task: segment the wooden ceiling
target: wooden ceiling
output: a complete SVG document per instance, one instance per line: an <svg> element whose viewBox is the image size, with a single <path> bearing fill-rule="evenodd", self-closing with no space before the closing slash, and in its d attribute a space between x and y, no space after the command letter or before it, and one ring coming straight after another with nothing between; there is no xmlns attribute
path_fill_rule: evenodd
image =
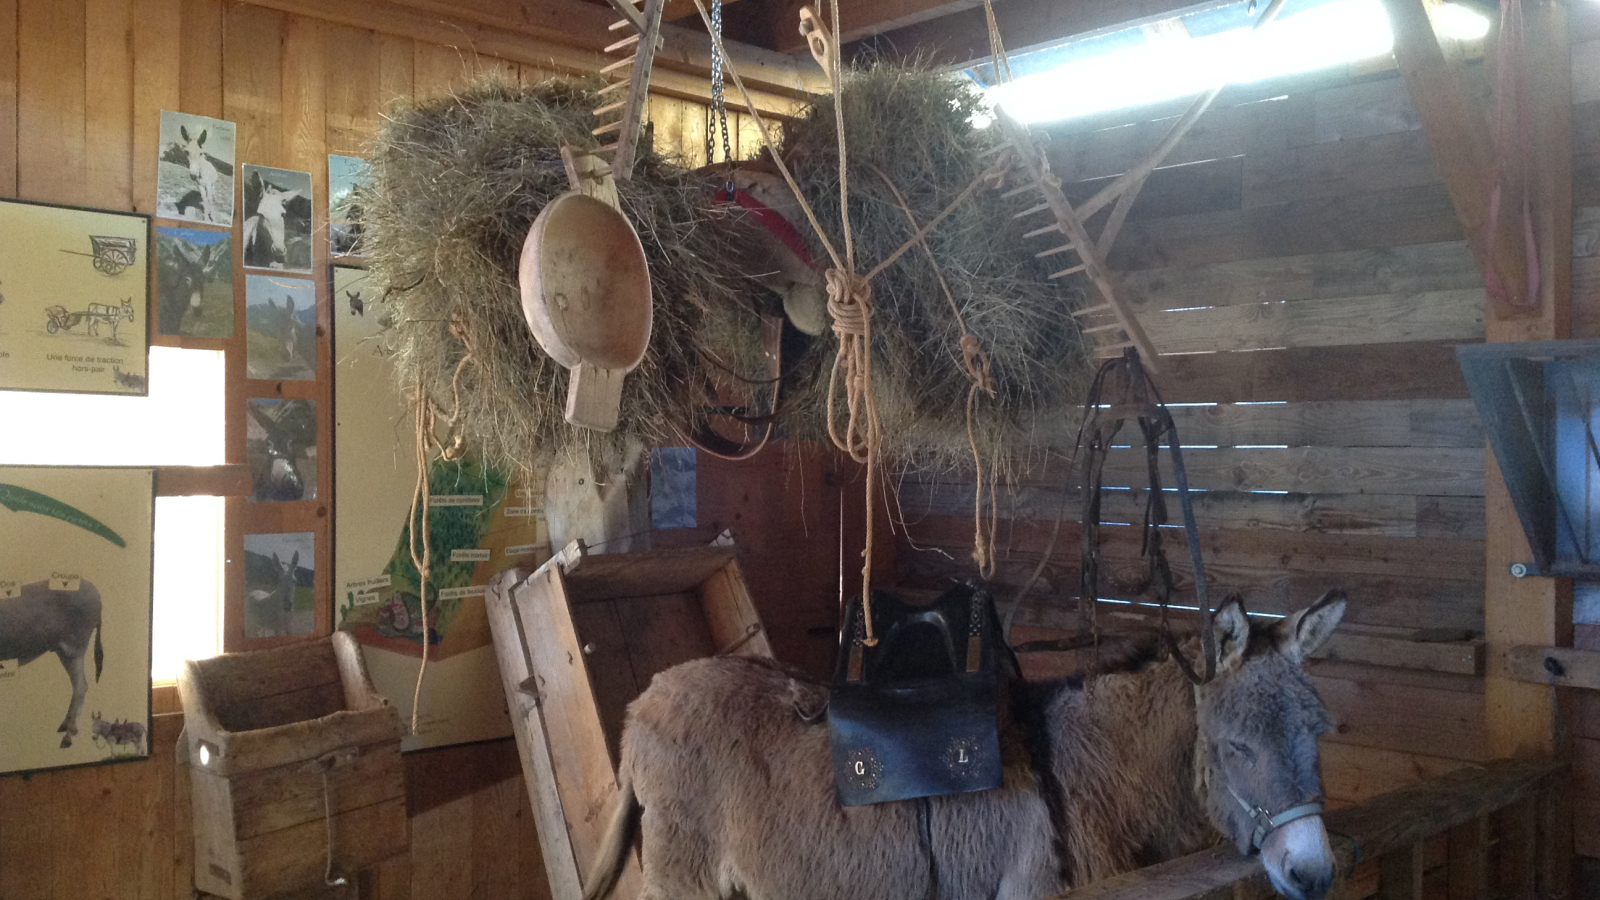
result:
<svg viewBox="0 0 1600 900"><path fill-rule="evenodd" d="M988 34L982 0L842 0L840 9L841 33L847 56L880 55L895 58L919 57L939 65L957 66L988 57ZM1196 0L994 0L995 14L1007 48L1016 51L1115 26L1166 16L1197 5ZM803 57L807 48L798 30L798 9L818 0L724 0L725 36L743 44ZM687 29L704 30L693 0L669 0L663 18ZM462 5L478 5L495 0L452 0ZM541 6L545 0L525 0L524 5ZM606 0L585 0L604 7Z"/></svg>

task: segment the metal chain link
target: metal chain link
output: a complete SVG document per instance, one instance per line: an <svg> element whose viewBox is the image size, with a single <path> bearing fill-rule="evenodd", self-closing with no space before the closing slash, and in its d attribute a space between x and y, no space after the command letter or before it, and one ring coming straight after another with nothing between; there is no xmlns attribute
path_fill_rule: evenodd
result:
<svg viewBox="0 0 1600 900"><path fill-rule="evenodd" d="M712 42L711 65L711 104L707 107L705 139L706 161L708 165L715 161L715 135L720 129L724 161L732 161L730 136L728 129L726 100L724 88L724 62L720 40ZM723 17L723 0L712 0L710 14L712 28L719 39L722 35Z"/></svg>

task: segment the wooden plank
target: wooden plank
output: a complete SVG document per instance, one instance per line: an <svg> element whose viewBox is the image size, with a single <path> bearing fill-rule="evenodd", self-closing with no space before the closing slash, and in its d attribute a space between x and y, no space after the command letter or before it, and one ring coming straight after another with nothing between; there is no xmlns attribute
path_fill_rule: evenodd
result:
<svg viewBox="0 0 1600 900"><path fill-rule="evenodd" d="M1480 817L1454 827L1448 832L1449 854L1447 882L1448 900L1489 900L1488 870L1488 858L1491 851L1491 837L1488 817Z"/></svg>
<svg viewBox="0 0 1600 900"><path fill-rule="evenodd" d="M715 572L735 558L732 547L706 546L704 547L622 554L586 553L566 558L560 563L572 602L579 603L594 599L612 599L682 593L693 590Z"/></svg>
<svg viewBox="0 0 1600 900"><path fill-rule="evenodd" d="M378 36L380 76L379 100L383 107L401 97L410 97L414 91L414 42L407 38L384 34Z"/></svg>
<svg viewBox="0 0 1600 900"><path fill-rule="evenodd" d="M1561 753L1565 742L1557 700L1550 688L1513 679L1502 669L1503 649L1513 645L1565 646L1572 637L1572 583L1565 579L1517 579L1508 574L1511 563L1530 559L1525 537L1491 453L1487 476L1486 625L1490 651L1486 700L1489 710L1490 746L1497 755ZM1568 338L1571 307L1571 257L1573 212L1571 194L1571 71L1568 55L1565 7L1538 7L1524 15L1529 90L1531 203L1546 213L1534 217L1534 236L1542 275L1538 307L1531 315L1512 316L1495 309L1488 320L1487 339L1493 341L1544 340Z"/></svg>
<svg viewBox="0 0 1600 900"><path fill-rule="evenodd" d="M220 118L225 117L224 92L224 53L226 46L223 0L181 0L181 16L180 51L178 56L181 111ZM241 151L235 162L245 162Z"/></svg>
<svg viewBox="0 0 1600 900"><path fill-rule="evenodd" d="M213 709L323 685L340 683L340 674L329 642L323 639L277 649L224 655L194 663L203 679L206 701ZM192 703L197 698L186 696L185 703Z"/></svg>
<svg viewBox="0 0 1600 900"><path fill-rule="evenodd" d="M758 614L738 563L734 560L701 584L699 598L716 654L773 657L766 629Z"/></svg>
<svg viewBox="0 0 1600 900"><path fill-rule="evenodd" d="M1379 878L1378 890L1374 896L1377 900L1423 900L1424 848L1420 842L1382 856L1378 858Z"/></svg>
<svg viewBox="0 0 1600 900"><path fill-rule="evenodd" d="M248 731L315 719L344 709L342 686L334 682L226 703L217 704L215 711L219 719L229 731Z"/></svg>
<svg viewBox="0 0 1600 900"><path fill-rule="evenodd" d="M1337 632L1312 658L1378 666L1408 668L1481 677L1484 669L1484 649L1481 641L1420 642L1401 636L1386 636Z"/></svg>
<svg viewBox="0 0 1600 900"><path fill-rule="evenodd" d="M1396 72L1393 76L1375 80L1361 81L1318 93L1313 99L1314 112L1313 139L1316 143L1337 142L1421 129L1422 125L1404 81Z"/></svg>
<svg viewBox="0 0 1600 900"><path fill-rule="evenodd" d="M1316 675L1312 678L1323 701L1333 713L1337 724L1334 731L1324 736L1325 741L1478 762L1488 758L1483 698L1470 692L1440 690L1372 681L1351 681Z"/></svg>
<svg viewBox="0 0 1600 900"><path fill-rule="evenodd" d="M718 649L712 638L705 614L697 596L691 593L679 593L650 597L637 597L616 601L617 614L639 691L643 690L655 675L682 662L714 655Z"/></svg>
<svg viewBox="0 0 1600 900"><path fill-rule="evenodd" d="M180 72L181 37L183 28L181 0L150 0L140 4L139 15L133 18L132 49L132 192L133 210L152 214L155 208L160 116L162 110L181 109Z"/></svg>
<svg viewBox="0 0 1600 900"><path fill-rule="evenodd" d="M19 0L0 0L0 196L16 196L18 136L18 50Z"/></svg>
<svg viewBox="0 0 1600 900"><path fill-rule="evenodd" d="M1118 271L1190 265L1264 257L1323 253L1462 239L1463 232L1444 189L1437 185L1300 200L1230 212L1208 213L1129 223L1109 262Z"/></svg>
<svg viewBox="0 0 1600 900"><path fill-rule="evenodd" d="M301 885L317 884L322 881L326 863L325 856L305 853L305 848L325 845L326 824L319 819L258 836L241 843L249 848L243 855L245 865L240 884L270 894ZM359 871L393 855L397 849L406 847L409 839L403 799L398 798L353 810L337 817L334 823L337 845L336 862L351 872Z"/></svg>
<svg viewBox="0 0 1600 900"><path fill-rule="evenodd" d="M283 166L282 69L282 44L283 18L281 14L261 7L240 4L227 7L224 25L224 118L236 123L236 162L241 165L246 163L279 167ZM235 254L238 264L242 266L242 254ZM242 210L235 218L242 220Z"/></svg>
<svg viewBox="0 0 1600 900"><path fill-rule="evenodd" d="M1432 185L1441 180L1427 137L1418 131L1401 131L1369 137L1303 146L1275 152L1252 154L1245 161L1241 202L1244 207L1254 207L1299 200L1337 196L1358 191L1391 190Z"/></svg>
<svg viewBox="0 0 1600 900"><path fill-rule="evenodd" d="M1140 318L1161 354L1430 341L1474 342L1482 339L1484 327L1484 291L1479 288L1408 295L1383 295L1332 300L1310 300L1153 313Z"/></svg>
<svg viewBox="0 0 1600 900"><path fill-rule="evenodd" d="M378 36L370 30L326 23L323 27L325 61L323 71L337 73L335 77L324 77L325 136L328 152L342 155L361 156L363 143L376 133L383 104L381 93L381 57Z"/></svg>
<svg viewBox="0 0 1600 900"><path fill-rule="evenodd" d="M157 468L157 496L248 496L252 491L250 468L245 464L214 466L163 466Z"/></svg>
<svg viewBox="0 0 1600 900"><path fill-rule="evenodd" d="M86 190L96 206L121 210L134 210L132 145L134 120L133 0L85 0L85 39L86 91L85 98Z"/></svg>
<svg viewBox="0 0 1600 900"><path fill-rule="evenodd" d="M85 189L86 163L85 130L85 8L82 0L18 0L17 59L18 124L17 143L17 194L24 199L90 205L93 199Z"/></svg>
<svg viewBox="0 0 1600 900"><path fill-rule="evenodd" d="M1491 882L1496 896L1520 898L1535 896L1535 860L1536 822L1533 796L1519 800L1495 812L1490 819L1497 838L1491 856Z"/></svg>
<svg viewBox="0 0 1600 900"><path fill-rule="evenodd" d="M519 779L510 777L473 794L471 829L471 883L469 892L460 896L492 898L512 898L524 881L519 861L520 853L506 851L521 846L517 817L519 805L527 802Z"/></svg>
<svg viewBox="0 0 1600 900"><path fill-rule="evenodd" d="M1575 837L1575 850L1580 856L1600 857L1600 739L1586 737L1573 740L1573 833Z"/></svg>
<svg viewBox="0 0 1600 900"><path fill-rule="evenodd" d="M1545 646L1514 645L1504 648L1505 659L1504 672L1507 677L1537 684L1600 690L1600 651Z"/></svg>
<svg viewBox="0 0 1600 900"><path fill-rule="evenodd" d="M1469 397L1450 343L1414 343L1404 344L1292 349L1164 357L1162 391L1167 402L1205 402L1408 399Z"/></svg>
<svg viewBox="0 0 1600 900"><path fill-rule="evenodd" d="M1471 765L1462 760L1360 746L1332 741L1322 741L1319 748L1323 788L1329 798L1344 801L1357 802Z"/></svg>
<svg viewBox="0 0 1600 900"><path fill-rule="evenodd" d="M1167 166L1157 169L1147 178L1126 218L1134 221L1163 217L1240 209L1242 202L1245 157L1234 156ZM1086 202L1115 179L1111 176L1063 185L1063 192L1074 206Z"/></svg>
<svg viewBox="0 0 1600 900"><path fill-rule="evenodd" d="M1483 494L1483 450L1471 448L1356 447L1348 448L1295 447L1250 449L1235 447L1185 450L1184 461L1191 487L1204 490L1283 491L1330 494L1351 492L1406 495L1479 496ZM1127 449L1108 453L1104 484L1114 486L1140 486L1149 484L1143 450Z"/></svg>
<svg viewBox="0 0 1600 900"><path fill-rule="evenodd" d="M511 591L528 573L511 568L496 578L486 594L486 603L496 655L519 752L524 782L536 822L547 880L556 896L567 898L581 894L577 863L564 819L561 796L557 793L554 765L536 683L527 681L536 673L524 636L527 632L519 616Z"/></svg>
<svg viewBox="0 0 1600 900"><path fill-rule="evenodd" d="M249 774L232 780L236 834L242 840L308 822L321 822L324 816L325 802L322 780L300 763ZM404 796L402 761L398 742L366 746L353 760L330 775L326 801L335 816Z"/></svg>
<svg viewBox="0 0 1600 900"><path fill-rule="evenodd" d="M1384 294L1405 295L1414 293L1482 288L1481 277L1464 240L1324 254L1256 259L1128 273L1123 282L1128 301L1139 313L1205 306L1247 305L1273 301L1328 299Z"/></svg>
<svg viewBox="0 0 1600 900"><path fill-rule="evenodd" d="M594 688L596 705L610 760L615 764L620 758L620 742L627 706L649 683L649 675L641 676L636 670L618 609L619 601L599 601L573 606L573 622L582 643L586 666Z"/></svg>

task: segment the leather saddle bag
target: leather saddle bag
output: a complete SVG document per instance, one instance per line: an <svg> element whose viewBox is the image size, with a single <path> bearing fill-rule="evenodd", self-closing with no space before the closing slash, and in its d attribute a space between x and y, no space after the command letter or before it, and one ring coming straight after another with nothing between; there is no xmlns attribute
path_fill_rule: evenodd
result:
<svg viewBox="0 0 1600 900"><path fill-rule="evenodd" d="M1014 671L990 594L970 584L961 584L926 606L911 605L883 592L873 591L872 608L877 646L866 647L861 597L847 604L828 709L833 767L840 804L847 806L998 788L1002 779L999 733L1003 681Z"/></svg>

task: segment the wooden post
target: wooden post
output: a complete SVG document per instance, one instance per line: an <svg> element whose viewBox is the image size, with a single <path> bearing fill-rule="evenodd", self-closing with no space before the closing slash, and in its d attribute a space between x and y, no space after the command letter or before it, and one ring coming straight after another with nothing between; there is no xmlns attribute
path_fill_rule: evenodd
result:
<svg viewBox="0 0 1600 900"><path fill-rule="evenodd" d="M1512 563L1529 561L1532 556L1491 451L1487 468L1486 602L1485 621L1489 653L1485 695L1489 750L1495 756L1560 753L1562 746L1557 692L1548 686L1515 681L1506 674L1505 651L1512 645L1570 646L1572 633L1572 581L1539 577L1515 578L1509 572ZM1528 77L1533 129L1530 153L1534 224L1541 276L1538 314L1510 319L1491 306L1487 313L1487 339L1492 342L1561 339L1570 334L1572 185L1571 173L1570 60L1565 5L1547 0L1524 0Z"/></svg>

